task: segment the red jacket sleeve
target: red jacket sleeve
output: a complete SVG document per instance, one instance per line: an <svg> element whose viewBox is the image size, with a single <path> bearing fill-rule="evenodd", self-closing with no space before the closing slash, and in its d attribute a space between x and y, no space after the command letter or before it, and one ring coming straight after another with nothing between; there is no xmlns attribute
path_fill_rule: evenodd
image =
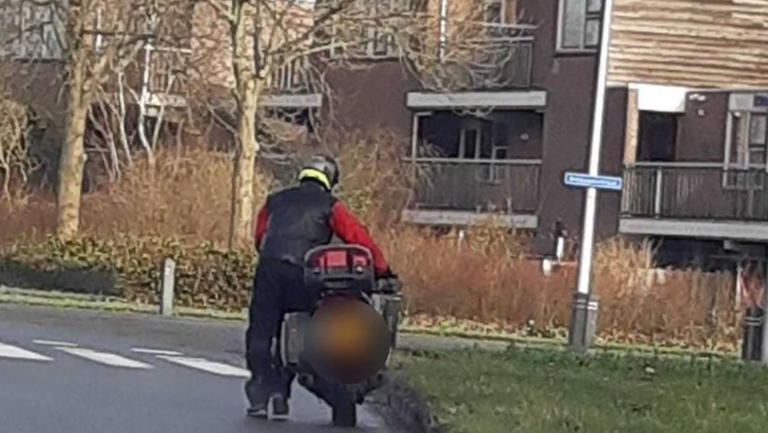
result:
<svg viewBox="0 0 768 433"><path fill-rule="evenodd" d="M377 274L383 274L390 268L384 257L383 253L370 236L367 230L351 213L341 202L337 202L334 206L331 221L331 227L335 234L345 242L349 244L358 245L366 248L370 250L372 254L374 262L374 266Z"/></svg>
<svg viewBox="0 0 768 433"><path fill-rule="evenodd" d="M262 241L267 229L267 224L269 217L269 212L266 203L261 209L258 214L256 219L255 236L255 243L257 251L260 249Z"/></svg>

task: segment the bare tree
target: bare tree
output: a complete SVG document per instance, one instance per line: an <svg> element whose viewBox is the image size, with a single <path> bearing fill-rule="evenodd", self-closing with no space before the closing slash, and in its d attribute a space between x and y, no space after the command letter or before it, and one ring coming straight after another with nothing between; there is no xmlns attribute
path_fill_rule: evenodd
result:
<svg viewBox="0 0 768 433"><path fill-rule="evenodd" d="M139 55L128 67L135 74L137 83L130 83L126 71L117 71L106 85L101 86L94 108L88 117L93 130L93 145L95 153L110 154L104 165L112 180L119 179L123 166L132 167L135 157L140 154L146 157L152 174L156 164L155 154L160 146L165 144L169 125L180 125L187 116L187 96L184 90L184 67L190 50L171 40L164 40L153 35L143 46L143 55ZM178 135L172 138L178 143ZM177 26L184 22L176 22Z"/></svg>
<svg viewBox="0 0 768 433"><path fill-rule="evenodd" d="M244 0L209 0L208 4L226 24L228 40L222 41L230 48L233 96L235 103L234 133L236 148L234 159L235 168L232 183L232 215L229 242L230 247L247 244L252 237L252 225L254 208L253 197L253 184L256 154L260 149L256 134L264 131L269 122L259 122L260 115L266 111L262 103L269 90L276 72L286 66L310 57L314 48L311 41L319 28L330 23L331 18L338 15L354 4L354 0L335 0L318 5L302 0L280 0L271 2Z"/></svg>
<svg viewBox="0 0 768 433"><path fill-rule="evenodd" d="M57 202L57 233L65 238L75 235L79 227L79 214L84 165L86 158L84 143L90 110L98 100L101 89L112 79L131 72L128 66L133 63L141 51L159 39L159 25L165 13L181 2L172 0L119 0L50 0L50 5L55 9L60 22L64 23L61 38L64 48L67 73L66 94L67 115L66 136L60 157ZM141 103L146 102L147 95L142 94ZM138 124L143 128L143 121ZM113 155L116 149L112 148Z"/></svg>
<svg viewBox="0 0 768 433"><path fill-rule="evenodd" d="M426 89L438 91L456 91L479 87L506 87L511 74L503 68L517 56L516 45L527 40L527 27L507 20L499 24L487 23L486 0L457 1L399 0L284 0L268 1L242 0L207 0L206 6L224 25L227 31L207 35L215 55L225 53L231 61L231 80L221 79L221 87L231 87L235 106L235 115L230 124L236 144L232 193L232 217L229 243L231 247L252 240L253 196L253 177L256 155L274 151L265 136L277 135L276 143L297 130L284 127L292 122L282 122L268 106L267 100L275 91L290 92L298 89L285 83L298 75L299 90L328 95L332 91L324 78L332 68L369 68L371 63L358 60L381 56L399 60ZM220 71L213 76L226 76L228 71ZM284 110L279 115L291 114Z"/></svg>
<svg viewBox="0 0 768 433"><path fill-rule="evenodd" d="M139 52L148 35L144 25L150 2L142 0L117 1L99 0L70 0L66 2L57 2L53 4L64 25L63 42L67 70L66 101L67 108L66 135L60 158L57 198L57 234L65 239L77 234L79 229L83 171L86 159L84 144L89 111L94 103L99 89L115 71L124 70L126 66Z"/></svg>
<svg viewBox="0 0 768 433"><path fill-rule="evenodd" d="M29 173L32 167L32 162L28 150L29 115L25 106L10 99L0 96L0 119L4 119L0 125L0 178L2 182L2 188L0 192L0 198L7 201L13 199L11 188L12 184L17 183L21 189L27 182Z"/></svg>

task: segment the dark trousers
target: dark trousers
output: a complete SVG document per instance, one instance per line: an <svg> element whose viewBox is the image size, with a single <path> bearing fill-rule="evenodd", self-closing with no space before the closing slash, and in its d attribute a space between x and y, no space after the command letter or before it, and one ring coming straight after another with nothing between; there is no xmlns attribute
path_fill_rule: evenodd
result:
<svg viewBox="0 0 768 433"><path fill-rule="evenodd" d="M247 365L253 377L246 385L246 391L251 400L258 399L264 400L272 393L279 392L290 396L290 388L293 378L282 371L282 364L272 351L272 344L278 337L284 313L299 311L311 311L315 297L305 289L303 271L301 267L278 260L261 259L257 267L249 313L249 326L246 333L246 353Z"/></svg>

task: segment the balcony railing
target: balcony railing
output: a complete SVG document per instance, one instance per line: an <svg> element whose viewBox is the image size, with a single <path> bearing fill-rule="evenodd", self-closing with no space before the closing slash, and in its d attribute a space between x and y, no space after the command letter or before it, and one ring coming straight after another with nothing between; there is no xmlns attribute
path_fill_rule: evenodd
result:
<svg viewBox="0 0 768 433"><path fill-rule="evenodd" d="M624 176L625 181L622 208L624 216L678 219L740 220L749 221L768 221L768 187L766 167L749 169L725 168L722 164L682 163L640 165L625 169Z"/></svg>
<svg viewBox="0 0 768 433"><path fill-rule="evenodd" d="M420 158L415 161L419 171L420 181L415 191L414 208L426 210L446 210L482 213L523 214L536 214L539 203L539 177L541 160L471 160Z"/></svg>
<svg viewBox="0 0 768 433"><path fill-rule="evenodd" d="M188 65L189 57L191 53L190 49L163 47L157 47L152 50L150 58L149 73L149 92L153 94L167 95L179 95L184 93L184 78Z"/></svg>
<svg viewBox="0 0 768 433"><path fill-rule="evenodd" d="M446 39L440 41L438 50L445 63L436 73L445 76L441 81L448 81L459 90L493 90L509 88L528 88L532 86L533 56L535 39L531 32L535 26L520 24L497 24L460 21L453 23L454 29Z"/></svg>
<svg viewBox="0 0 768 433"><path fill-rule="evenodd" d="M477 52L477 58L474 59L471 72L470 83L471 88L475 90L492 90L496 88L529 88L532 84L534 41L534 37L526 34L529 29L525 26L519 25L506 26L502 25L487 25L480 46L488 47Z"/></svg>

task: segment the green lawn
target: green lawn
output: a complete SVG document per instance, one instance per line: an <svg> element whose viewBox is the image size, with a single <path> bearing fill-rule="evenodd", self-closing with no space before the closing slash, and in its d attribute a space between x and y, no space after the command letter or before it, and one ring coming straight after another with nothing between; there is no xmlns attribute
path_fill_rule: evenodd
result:
<svg viewBox="0 0 768 433"><path fill-rule="evenodd" d="M690 360L601 355L581 357L560 352L528 350L503 353L463 352L397 355L395 365L432 403L440 420L454 433L548 433L571 432L600 433L728 433L766 432L768 428L768 369L720 360Z"/></svg>

